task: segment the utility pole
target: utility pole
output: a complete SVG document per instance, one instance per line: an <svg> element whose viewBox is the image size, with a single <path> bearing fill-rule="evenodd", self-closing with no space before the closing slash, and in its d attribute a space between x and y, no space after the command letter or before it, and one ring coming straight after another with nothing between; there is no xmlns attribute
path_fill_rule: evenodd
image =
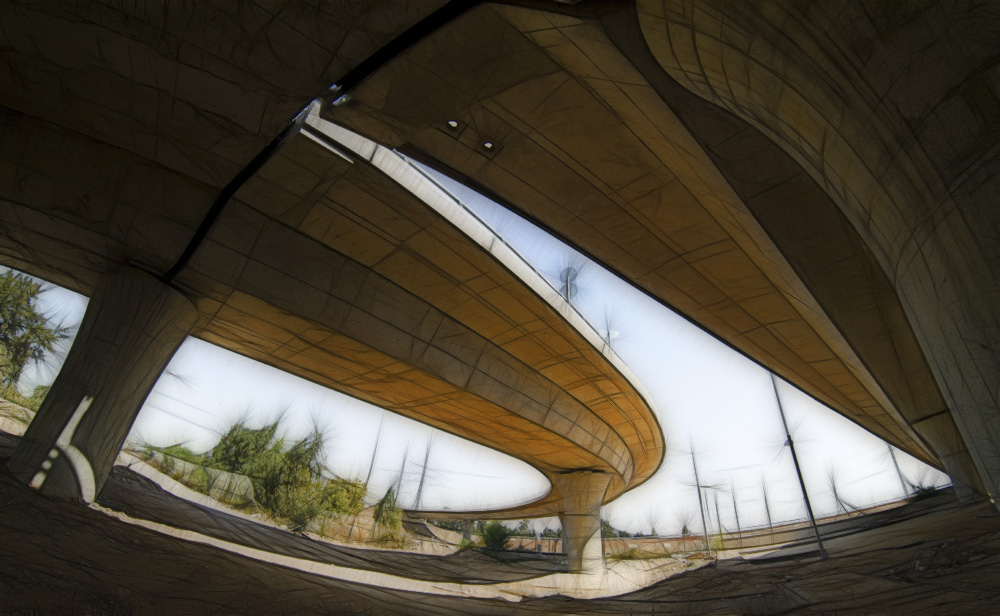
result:
<svg viewBox="0 0 1000 616"><path fill-rule="evenodd" d="M425 457L422 470L415 501L414 509L420 509L422 491L426 475L431 445L433 438L432 436L427 443L425 451Z"/></svg>
<svg viewBox="0 0 1000 616"><path fill-rule="evenodd" d="M384 421L384 413L383 413L377 435L375 445L373 451L367 476L365 481L366 491L372 475L379 446L381 433Z"/></svg>
<svg viewBox="0 0 1000 616"><path fill-rule="evenodd" d="M716 513L716 519L719 529L720 551L725 550L724 541L724 531L719 510L718 497L718 490L713 495L714 504Z"/></svg>
<svg viewBox="0 0 1000 616"><path fill-rule="evenodd" d="M739 518L735 482L731 474L731 494L733 503L735 519L739 544L742 548L742 532Z"/></svg>
<svg viewBox="0 0 1000 616"><path fill-rule="evenodd" d="M692 461L695 477L697 492L698 492L699 506L705 539L706 543L706 547L710 557L712 556L712 552L709 539L708 528L706 523L704 507L702 500L702 495L696 462L693 439L690 444Z"/></svg>
<svg viewBox="0 0 1000 616"><path fill-rule="evenodd" d="M797 474L805 504L816 538L820 553L820 559L826 559L828 555L823 545L819 530L818 529L799 464L793 440L790 434L777 386L776 379L772 371L771 376L772 383L778 406L779 411L787 439L786 443L790 448L793 461Z"/></svg>
<svg viewBox="0 0 1000 616"><path fill-rule="evenodd" d="M897 472L903 493L904 499L910 495L910 491L906 484L905 480L900 468L892 446L891 444L887 443L887 446L893 463Z"/></svg>
<svg viewBox="0 0 1000 616"><path fill-rule="evenodd" d="M381 432L383 427L385 414L383 412L381 419L371 459L369 468L365 482L365 499L368 495L368 490L373 472L380 441ZM348 533L347 541L350 542L357 519L357 516L355 515Z"/></svg>
<svg viewBox="0 0 1000 616"><path fill-rule="evenodd" d="M765 480L763 472L761 474L761 484L763 496L768 523L771 535L773 541L773 526L771 513L770 511L768 494Z"/></svg>

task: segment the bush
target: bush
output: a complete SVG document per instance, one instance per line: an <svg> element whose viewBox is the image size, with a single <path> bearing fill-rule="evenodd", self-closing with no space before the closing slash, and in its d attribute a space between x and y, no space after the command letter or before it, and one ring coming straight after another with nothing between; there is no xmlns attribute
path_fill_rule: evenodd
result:
<svg viewBox="0 0 1000 616"><path fill-rule="evenodd" d="M461 533L464 532L464 526L465 522L461 520L447 519L428 519L427 522L428 523L443 529Z"/></svg>
<svg viewBox="0 0 1000 616"><path fill-rule="evenodd" d="M367 489L363 483L337 478L327 479L322 476L323 468L321 461L324 444L323 434L316 428L305 437L286 446L285 438L278 436L280 423L279 419L260 428L249 428L243 421L235 422L212 450L208 460L210 466L245 475L250 478L257 502L275 517L287 520L292 529L302 529L323 512L350 514L360 510Z"/></svg>
<svg viewBox="0 0 1000 616"><path fill-rule="evenodd" d="M614 528L609 521L602 519L601 522L601 534L602 538L628 538L632 537L632 534L626 531Z"/></svg>
<svg viewBox="0 0 1000 616"><path fill-rule="evenodd" d="M930 498L938 493L938 488L932 485L928 486L918 483L916 484L911 484L912 492L907 499L908 502L914 502Z"/></svg>
<svg viewBox="0 0 1000 616"><path fill-rule="evenodd" d="M400 529L402 524L402 519L401 510L397 507L396 500L396 496L394 488L390 488L378 502L373 513L374 520L377 526L385 530L394 531Z"/></svg>
<svg viewBox="0 0 1000 616"><path fill-rule="evenodd" d="M513 533L510 529L496 521L490 521L483 525L482 530L482 536L485 548L498 551L506 549L509 538Z"/></svg>
<svg viewBox="0 0 1000 616"><path fill-rule="evenodd" d="M342 515L351 515L359 513L363 508L363 501L367 492L365 484L358 481L352 481L340 478L335 478L326 482L323 499L324 509Z"/></svg>
<svg viewBox="0 0 1000 616"><path fill-rule="evenodd" d="M15 385L5 385L0 380L0 398L7 400L17 405L35 412L38 411L51 386L49 385L40 385L35 388L31 396L23 396ZM11 417L26 424L30 422L30 418L17 415Z"/></svg>
<svg viewBox="0 0 1000 616"><path fill-rule="evenodd" d="M205 461L205 454L196 454L190 449L181 444L176 444L166 447L161 447L147 446L148 449L159 452L165 455L198 465L204 465Z"/></svg>
<svg viewBox="0 0 1000 616"><path fill-rule="evenodd" d="M649 551L636 547L631 547L619 551L611 552L607 555L607 559L615 561L634 560L649 560L661 558L669 558L673 555L668 551L662 549L655 551Z"/></svg>

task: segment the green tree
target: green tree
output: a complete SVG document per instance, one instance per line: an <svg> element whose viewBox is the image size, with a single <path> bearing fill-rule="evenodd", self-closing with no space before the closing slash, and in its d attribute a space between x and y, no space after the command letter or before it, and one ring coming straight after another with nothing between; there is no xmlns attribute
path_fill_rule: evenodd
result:
<svg viewBox="0 0 1000 616"><path fill-rule="evenodd" d="M622 538L628 538L632 537L632 534L624 530L617 529L611 525L609 521L602 519L601 522L601 530L603 538L613 538L617 537Z"/></svg>
<svg viewBox="0 0 1000 616"><path fill-rule="evenodd" d="M42 290L41 285L25 275L8 270L0 274L0 378L6 386L12 386L17 383L25 366L29 361L40 362L48 352L52 352L54 344L69 337L65 327L49 327L47 318L36 309L35 302Z"/></svg>
<svg viewBox="0 0 1000 616"><path fill-rule="evenodd" d="M490 521L482 526L482 536L485 548L491 550L502 550L506 549L509 538L514 532L499 522L495 521Z"/></svg>
<svg viewBox="0 0 1000 616"><path fill-rule="evenodd" d="M260 428L249 428L242 419L233 424L212 450L207 461L209 466L246 475L253 485L255 500L274 515L288 520L293 528L302 528L323 512L342 514L356 513L362 506L366 489L364 484L335 477L329 478L323 476L324 468L321 461L325 441L322 432L315 427L306 437L288 444L279 434L280 418Z"/></svg>

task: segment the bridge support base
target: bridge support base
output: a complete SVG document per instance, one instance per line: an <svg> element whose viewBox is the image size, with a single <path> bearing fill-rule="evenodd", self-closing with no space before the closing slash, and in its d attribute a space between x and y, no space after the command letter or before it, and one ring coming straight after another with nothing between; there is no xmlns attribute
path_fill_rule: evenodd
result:
<svg viewBox="0 0 1000 616"><path fill-rule="evenodd" d="M600 512L603 500L611 479L611 474L591 471L575 471L556 475L554 481L564 494L564 510L559 516L562 527L563 548L568 558L570 571L578 573L603 573L604 567Z"/></svg>
<svg viewBox="0 0 1000 616"><path fill-rule="evenodd" d="M56 380L8 463L8 467L17 478L51 496L93 500L100 491L142 404L176 350L195 323L197 314L191 302L178 291L137 270L127 269L105 277L95 288L76 339Z"/></svg>

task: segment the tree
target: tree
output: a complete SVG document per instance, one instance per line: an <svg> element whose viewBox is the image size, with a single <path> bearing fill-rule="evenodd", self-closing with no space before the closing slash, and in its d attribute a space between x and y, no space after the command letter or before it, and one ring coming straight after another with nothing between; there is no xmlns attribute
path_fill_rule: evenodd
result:
<svg viewBox="0 0 1000 616"><path fill-rule="evenodd" d="M485 548L491 550L505 550L509 539L513 532L502 524L496 521L490 521L482 526L482 535Z"/></svg>
<svg viewBox="0 0 1000 616"><path fill-rule="evenodd" d="M0 274L0 378L6 386L12 386L17 383L25 366L29 361L40 362L48 352L52 352L54 344L68 337L67 329L62 327L49 327L47 318L36 309L35 301L42 291L42 285L25 275L8 270Z"/></svg>
<svg viewBox="0 0 1000 616"><path fill-rule="evenodd" d="M627 531L618 529L614 527L605 519L601 519L601 528L602 538L631 538L632 534Z"/></svg>

